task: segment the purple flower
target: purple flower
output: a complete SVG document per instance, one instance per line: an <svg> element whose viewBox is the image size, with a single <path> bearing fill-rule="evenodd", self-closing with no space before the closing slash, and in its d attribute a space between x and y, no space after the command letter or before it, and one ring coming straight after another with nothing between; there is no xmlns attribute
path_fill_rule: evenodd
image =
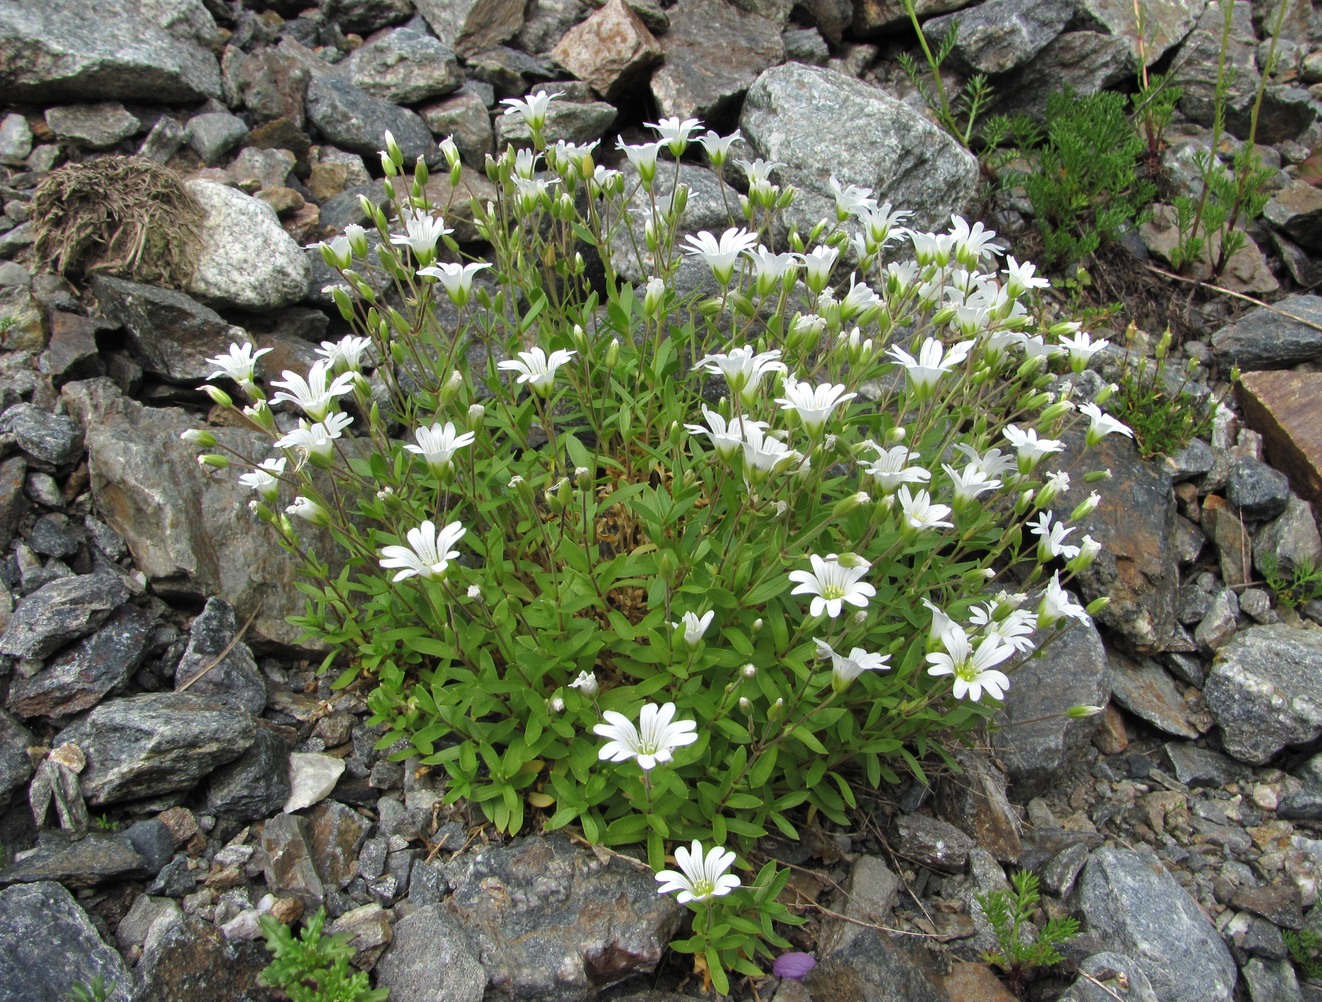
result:
<svg viewBox="0 0 1322 1002"><path fill-rule="evenodd" d="M797 980L801 979L816 966L816 959L809 954L801 952L791 952L780 956L773 962L773 973L776 977L793 979Z"/></svg>

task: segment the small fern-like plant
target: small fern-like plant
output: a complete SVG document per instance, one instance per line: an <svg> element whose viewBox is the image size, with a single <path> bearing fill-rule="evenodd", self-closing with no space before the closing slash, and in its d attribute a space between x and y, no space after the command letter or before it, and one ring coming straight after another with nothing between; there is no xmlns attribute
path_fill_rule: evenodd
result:
<svg viewBox="0 0 1322 1002"><path fill-rule="evenodd" d="M914 57L901 53L898 58L902 68L931 110L939 126L967 149L972 147L975 139L975 124L992 99L992 88L984 74L977 74L969 78L959 92L952 97L948 92L941 75L941 66L953 50L958 38L958 21L953 21L938 43L935 53L930 47L919 23L913 0L904 0L905 9L913 26L924 55L931 81L930 86Z"/></svg>
<svg viewBox="0 0 1322 1002"><path fill-rule="evenodd" d="M1282 936L1289 951L1292 960L1297 969L1308 981L1322 983L1322 935L1312 928L1305 928L1298 930L1282 930Z"/></svg>
<svg viewBox="0 0 1322 1002"><path fill-rule="evenodd" d="M259 923L268 949L274 960L259 974L262 985L282 991L290 1002L385 1002L389 993L387 989L371 989L366 972L350 970L350 961L355 952L346 934L322 935L327 912L323 908L309 918L300 936L295 938L290 928L269 915L260 916Z"/></svg>
<svg viewBox="0 0 1322 1002"><path fill-rule="evenodd" d="M1279 604L1292 609L1311 601L1322 597L1322 568L1312 561L1306 560L1294 565L1287 570L1283 570L1275 558L1269 558L1260 562L1265 581ZM1322 938L1318 943L1322 947Z"/></svg>
<svg viewBox="0 0 1322 1002"><path fill-rule="evenodd" d="M1025 939L1023 926L1030 922L1040 901L1038 876L1024 869L1011 876L1012 890L1000 890L976 896L998 939L999 949L986 951L983 960L1003 970L1015 994L1020 994L1026 977L1033 971L1060 963L1065 959L1056 946L1078 935L1078 922L1071 917L1049 918L1034 937Z"/></svg>
<svg viewBox="0 0 1322 1002"><path fill-rule="evenodd" d="M106 1002L115 988L114 983L107 985L103 976L98 974L93 977L88 983L79 982L72 987L66 997L67 1002Z"/></svg>

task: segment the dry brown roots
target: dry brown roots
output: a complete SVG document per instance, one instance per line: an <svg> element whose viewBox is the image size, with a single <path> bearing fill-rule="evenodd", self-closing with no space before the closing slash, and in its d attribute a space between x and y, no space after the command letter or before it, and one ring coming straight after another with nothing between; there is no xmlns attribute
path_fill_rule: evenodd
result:
<svg viewBox="0 0 1322 1002"><path fill-rule="evenodd" d="M196 268L199 251L199 234L206 212L173 171L144 157L114 156L61 167L42 181L34 194L35 250L38 258L60 275L88 275L98 271L149 284L182 288Z"/></svg>

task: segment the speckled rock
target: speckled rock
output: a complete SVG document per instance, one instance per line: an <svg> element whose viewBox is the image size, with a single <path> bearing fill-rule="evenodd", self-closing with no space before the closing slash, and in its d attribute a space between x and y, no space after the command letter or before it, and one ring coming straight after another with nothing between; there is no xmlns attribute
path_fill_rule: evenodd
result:
<svg viewBox="0 0 1322 1002"><path fill-rule="evenodd" d="M115 987L107 1002L129 1002L136 998L131 989L132 979L120 955L103 941L87 915L66 888L51 881L12 886L0 892L0 1002L63 1002L73 983L88 982L98 975Z"/></svg>

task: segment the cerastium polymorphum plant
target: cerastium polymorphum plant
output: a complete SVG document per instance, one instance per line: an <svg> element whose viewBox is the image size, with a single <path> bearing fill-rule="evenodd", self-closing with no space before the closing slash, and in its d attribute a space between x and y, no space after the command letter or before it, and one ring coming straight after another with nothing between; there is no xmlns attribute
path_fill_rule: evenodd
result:
<svg viewBox="0 0 1322 1002"><path fill-rule="evenodd" d="M904 214L853 185L836 182L838 217L776 243L793 190L775 183L776 163L736 160L748 183L724 199L742 214L723 231L678 237L688 192L672 190L691 140L724 170L732 141L675 118L655 124L659 141L625 146L627 174L595 163L596 147L541 141L548 94L509 103L530 125L535 144L487 163L498 198L473 208L488 259L465 260L426 193L428 173L420 161L410 176L389 137L382 160L394 209L370 208L376 233L353 227L321 248L342 279L332 293L352 333L322 346L323 361L260 385L249 344L217 357L211 397L271 437L270 457L227 453L224 430L193 431L204 467L240 468L256 514L306 570L307 631L349 664L334 684L367 680L383 748L405 738L424 763L448 773L447 801L475 804L501 832L576 825L594 842L644 845L654 869L664 866L667 842L732 843L744 852L773 829L793 838L804 818L844 823L861 790L896 781L899 766L923 777L922 759L980 726L1012 689L1011 667L1069 619L1088 615L1061 585L1093 559L1099 545L1072 527L1097 501L1058 511L1078 457L1065 457L1065 432L1086 422L1089 441L1119 426L1088 401L1086 417L1067 393L1099 344L1068 322L1036 331L1025 303L1046 282L1012 257L1000 270L993 233L959 219L943 234L901 228ZM707 912L687 946L713 968L749 969L771 930L738 915L746 894L763 894L781 878L772 867L732 895L701 844L675 855L691 885L661 876ZM343 550L343 569L325 566L304 541L327 532ZM706 287L687 292L679 277L696 273ZM452 182L464 168L445 142Z"/></svg>

